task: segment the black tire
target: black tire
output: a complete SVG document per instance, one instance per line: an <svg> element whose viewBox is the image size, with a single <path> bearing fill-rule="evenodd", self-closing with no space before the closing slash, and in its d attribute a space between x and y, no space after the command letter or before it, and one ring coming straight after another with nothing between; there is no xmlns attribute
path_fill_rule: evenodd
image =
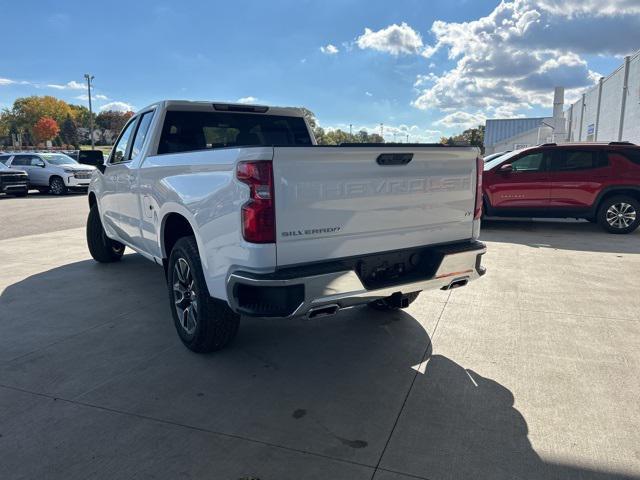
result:
<svg viewBox="0 0 640 480"><path fill-rule="evenodd" d="M231 342L237 334L241 316L233 312L226 302L210 297L202 269L200 256L194 236L181 237L176 243L170 253L167 269L167 281L170 306L176 329L181 340L187 348L198 353L206 353L220 350Z"/></svg>
<svg viewBox="0 0 640 480"><path fill-rule="evenodd" d="M394 306L389 303L390 296L386 298L380 299L369 303L368 306L376 310L381 311L391 311L399 309L400 307ZM421 292L413 292L406 294L408 301L407 307L416 300L420 293Z"/></svg>
<svg viewBox="0 0 640 480"><path fill-rule="evenodd" d="M640 224L640 203L635 198L625 195L615 195L604 200L599 206L597 216L597 221L604 230L610 233L619 234L627 234L636 230Z"/></svg>
<svg viewBox="0 0 640 480"><path fill-rule="evenodd" d="M54 195L62 195L66 194L68 190L61 177L55 176L50 179L49 192Z"/></svg>
<svg viewBox="0 0 640 480"><path fill-rule="evenodd" d="M101 263L110 263L118 261L122 258L125 249L124 245L107 237L101 222L97 205L93 205L90 209L87 221L86 231L87 243L90 253L93 259Z"/></svg>

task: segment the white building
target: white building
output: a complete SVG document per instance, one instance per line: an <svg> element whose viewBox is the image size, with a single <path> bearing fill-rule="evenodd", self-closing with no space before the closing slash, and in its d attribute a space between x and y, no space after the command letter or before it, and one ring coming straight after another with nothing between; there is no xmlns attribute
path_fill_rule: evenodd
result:
<svg viewBox="0 0 640 480"><path fill-rule="evenodd" d="M506 150L512 150L549 142L592 142L629 141L640 145L640 50L633 55L626 57L624 62L618 69L608 76L600 79L599 83L582 94L580 99L563 112L564 93L562 88L555 88L553 117L487 120L485 134L485 155Z"/></svg>
<svg viewBox="0 0 640 480"><path fill-rule="evenodd" d="M601 79L597 85L582 94L581 98L566 111L568 137L569 141L597 141L601 142L618 141L628 141L640 144L640 50L632 56L626 57L624 63L610 75Z"/></svg>
<svg viewBox="0 0 640 480"><path fill-rule="evenodd" d="M548 142L561 142L567 140L566 127L566 121L563 113L564 97L564 88L556 87L554 94L554 105L552 117L523 118L513 119L491 119L486 121L484 142L485 150L485 155L498 152L514 150Z"/></svg>

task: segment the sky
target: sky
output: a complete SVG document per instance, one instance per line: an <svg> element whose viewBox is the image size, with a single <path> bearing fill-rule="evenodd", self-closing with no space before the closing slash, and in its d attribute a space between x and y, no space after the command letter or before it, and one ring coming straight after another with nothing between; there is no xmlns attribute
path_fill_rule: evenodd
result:
<svg viewBox="0 0 640 480"><path fill-rule="evenodd" d="M162 99L210 100L306 107L313 111L323 127L379 132L381 122L386 140L433 141L483 123L485 119L550 115L553 86L567 87L567 102L578 98L581 93L622 64L624 56L640 49L640 0L387 0L320 0L150 1L144 0L99 2L0 0L4 46L0 59L0 108L10 107L16 98L31 95L52 95L74 103L87 105L85 72L94 75L94 110L135 110Z"/></svg>

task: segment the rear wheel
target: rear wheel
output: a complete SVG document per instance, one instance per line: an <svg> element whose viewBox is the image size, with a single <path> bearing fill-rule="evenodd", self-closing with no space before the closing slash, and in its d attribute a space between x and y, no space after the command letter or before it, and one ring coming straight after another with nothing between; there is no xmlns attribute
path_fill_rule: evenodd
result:
<svg viewBox="0 0 640 480"><path fill-rule="evenodd" d="M67 188L62 178L58 177L52 177L50 181L49 192L54 195L63 195L67 193Z"/></svg>
<svg viewBox="0 0 640 480"><path fill-rule="evenodd" d="M407 302L406 306L400 306L393 296L377 300L369 303L368 306L376 310L381 311L391 311L396 310L402 308L406 308L412 303L416 300L420 292L412 292L405 295L404 296Z"/></svg>
<svg viewBox="0 0 640 480"><path fill-rule="evenodd" d="M86 233L87 243L91 256L97 261L101 263L111 263L120 260L123 255L125 249L124 245L107 237L101 222L97 205L94 204L90 209L87 222Z"/></svg>
<svg viewBox="0 0 640 480"><path fill-rule="evenodd" d="M606 199L602 202L598 210L597 219L602 228L608 232L618 234L625 234L630 233L637 229L640 223L640 204L635 198L624 195L617 195Z"/></svg>
<svg viewBox="0 0 640 480"><path fill-rule="evenodd" d="M179 238L171 251L167 267L167 276L169 299L175 326L178 334L185 346L194 352L203 353L210 352L222 349L234 339L238 331L240 316L231 310L227 303L210 297L204 277L199 253L196 242L193 236Z"/></svg>

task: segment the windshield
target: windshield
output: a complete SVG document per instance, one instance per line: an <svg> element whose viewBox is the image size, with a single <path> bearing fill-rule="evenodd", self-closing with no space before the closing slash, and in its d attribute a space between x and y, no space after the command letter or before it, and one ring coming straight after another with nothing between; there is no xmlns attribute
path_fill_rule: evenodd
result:
<svg viewBox="0 0 640 480"><path fill-rule="evenodd" d="M484 164L484 171L490 170L500 164L504 161L515 156L523 151L522 149L520 150L516 150L505 154L493 159L489 161Z"/></svg>
<svg viewBox="0 0 640 480"><path fill-rule="evenodd" d="M67 155L61 154L41 154L40 156L49 163L53 165L71 165L79 163Z"/></svg>
<svg viewBox="0 0 640 480"><path fill-rule="evenodd" d="M502 151L504 152L500 152L494 153L484 157L484 161L487 162L502 156L509 152L505 151Z"/></svg>

